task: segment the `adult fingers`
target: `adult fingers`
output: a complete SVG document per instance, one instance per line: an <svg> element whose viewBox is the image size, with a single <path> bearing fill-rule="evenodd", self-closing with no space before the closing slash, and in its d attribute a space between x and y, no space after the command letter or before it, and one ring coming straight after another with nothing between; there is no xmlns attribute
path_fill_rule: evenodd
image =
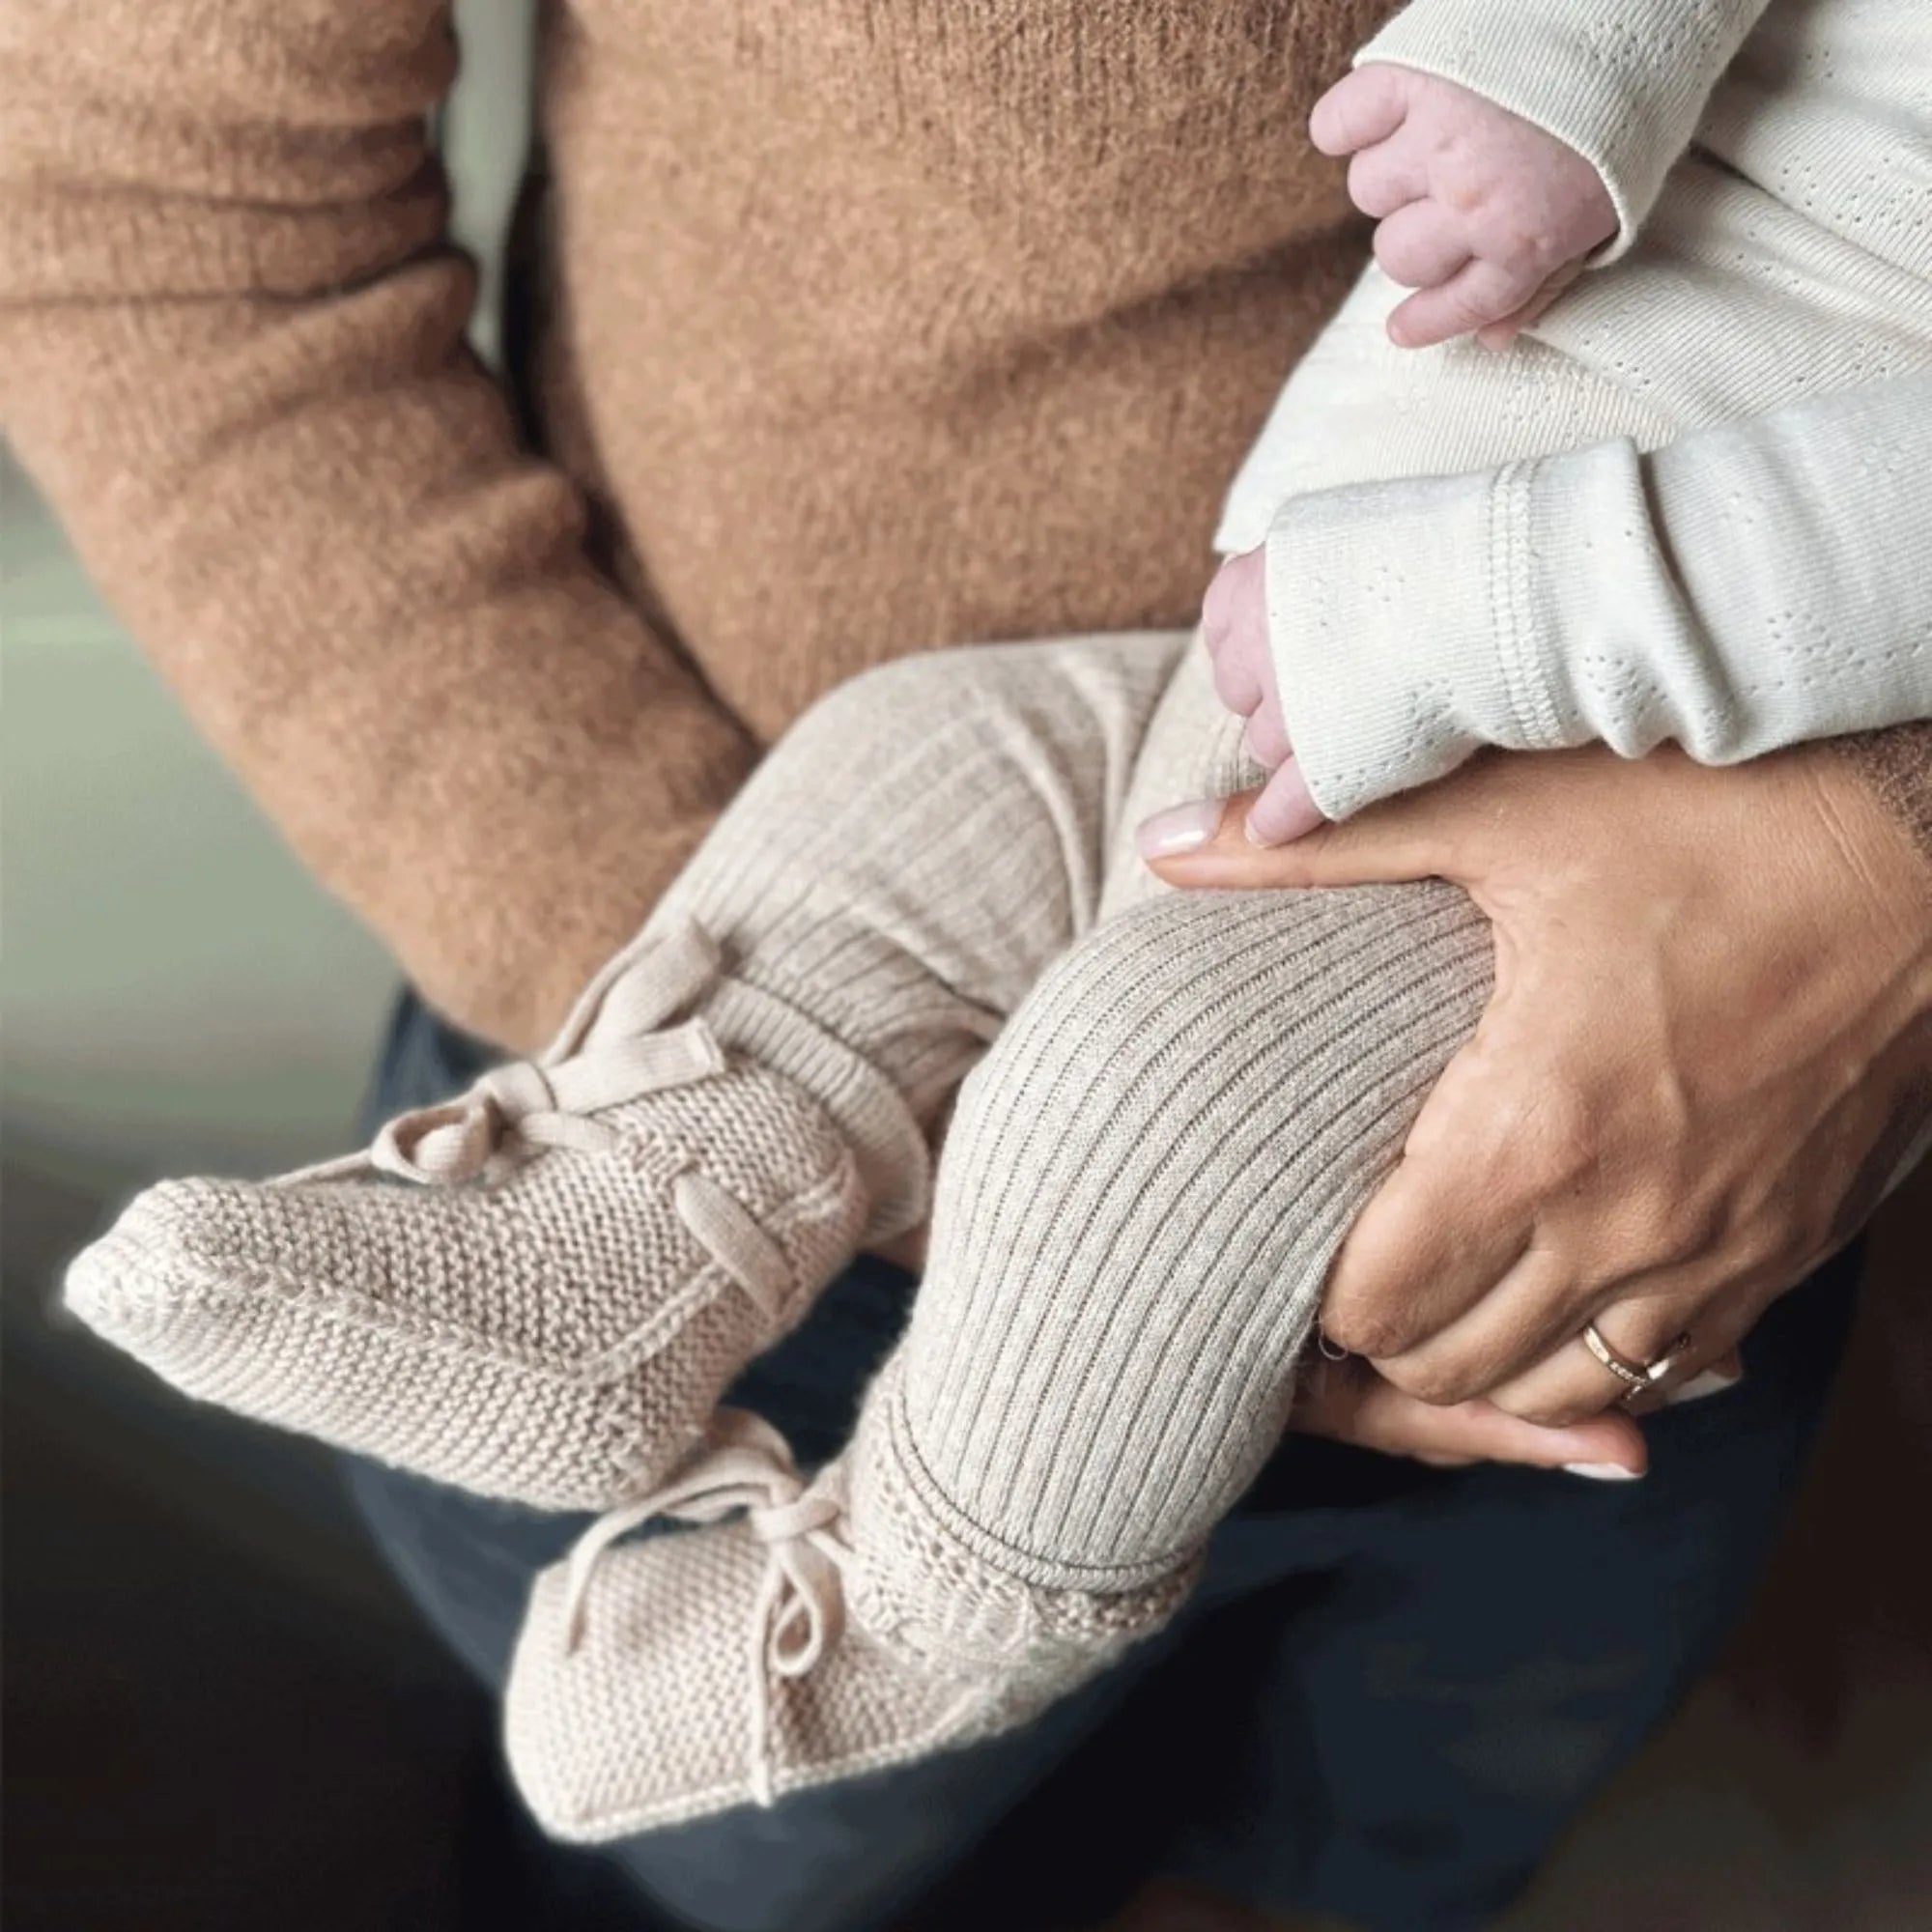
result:
<svg viewBox="0 0 1932 1932"><path fill-rule="evenodd" d="M1783 1275L1760 1269L1741 1276L1705 1265L1669 1267L1593 1282L1580 1277L1577 1258L1533 1240L1522 1256L1493 1287L1476 1292L1460 1317L1404 1351L1375 1353L1378 1370L1398 1386L1440 1403L1484 1398L1520 1416L1550 1425L1571 1422L1629 1398L1633 1385L1598 1357L1585 1339L1585 1326L1594 1321L1600 1339L1622 1360L1635 1367L1669 1362L1653 1386L1661 1398L1711 1371L1725 1372L1737 1348L1772 1297L1786 1284ZM1344 1316L1323 1316L1335 1340L1346 1341L1349 1323ZM1437 1282L1435 1294L1452 1292Z"/></svg>
<svg viewBox="0 0 1932 1932"><path fill-rule="evenodd" d="M1406 112L1407 88L1403 74L1385 65L1369 64L1342 77L1321 96L1311 111L1308 127L1312 144L1322 154L1338 157L1385 139L1401 126Z"/></svg>
<svg viewBox="0 0 1932 1932"><path fill-rule="evenodd" d="M1601 1325L1613 1320L1608 1310L1598 1310L1572 1259L1532 1243L1511 1268L1487 1288L1478 1288L1460 1316L1401 1354L1377 1354L1377 1368L1397 1385L1440 1403L1486 1398L1512 1411L1540 1421L1567 1420L1600 1411L1623 1396L1629 1387L1590 1353L1579 1338L1594 1309ZM1637 1301L1619 1300L1614 1317L1621 1339L1603 1326L1606 1340L1632 1360L1654 1360L1683 1332L1681 1324L1646 1354L1634 1352L1650 1346L1651 1328L1636 1319Z"/></svg>
<svg viewBox="0 0 1932 1932"><path fill-rule="evenodd" d="M1675 1380L1659 1392L1634 1397L1623 1405L1623 1411L1634 1417L1645 1415L1660 1407L1678 1406L1705 1399L1735 1387L1745 1375L1741 1350L1734 1347L1682 1380Z"/></svg>
<svg viewBox="0 0 1932 1932"><path fill-rule="evenodd" d="M1567 1429L1543 1429L1481 1402L1444 1407L1428 1405L1391 1386L1359 1364L1317 1362L1311 1367L1290 1414L1290 1430L1438 1464L1499 1462L1600 1475L1640 1476L1648 1465L1642 1432L1625 1415L1603 1415Z"/></svg>
<svg viewBox="0 0 1932 1932"><path fill-rule="evenodd" d="M1397 1298L1406 1287L1392 1268L1383 1279L1353 1284L1354 1307L1369 1309L1367 1316L1340 1311L1325 1318L1337 1342L1361 1328L1378 1339L1392 1332L1400 1340L1370 1350L1375 1366L1393 1383L1425 1400L1444 1404L1488 1397L1573 1337L1577 1327L1574 1272L1562 1259L1538 1246L1530 1217L1513 1212L1495 1223L1498 1237L1475 1262L1462 1254L1455 1233L1443 1233L1431 1244L1443 1263L1406 1305ZM1516 1245L1514 1258L1498 1262L1507 1245Z"/></svg>
<svg viewBox="0 0 1932 1932"><path fill-rule="evenodd" d="M1273 889L1411 881L1434 876L1451 876L1452 853L1445 836L1453 821L1437 803L1435 811L1415 808L1410 794L1372 809L1342 824L1325 824L1287 844L1258 845L1245 837L1244 826L1258 794L1246 791L1227 800L1196 801L1156 813L1137 828L1140 854L1157 874L1177 886L1200 889Z"/></svg>
<svg viewBox="0 0 1932 1932"><path fill-rule="evenodd" d="M1429 1400L1456 1400L1464 1392L1405 1362L1463 1317L1525 1261L1534 1234L1533 1223L1512 1206L1488 1199L1460 1165L1406 1153L1358 1215L1331 1266L1323 1300L1323 1326L1337 1344L1375 1360L1398 1384Z"/></svg>
<svg viewBox="0 0 1932 1932"><path fill-rule="evenodd" d="M1472 1038L1454 1054L1433 1085L1407 1132L1400 1159L1356 1217L1328 1272L1323 1301L1323 1325L1340 1345L1380 1362L1408 1356L1461 1321L1531 1255L1536 1233L1534 1189L1513 1168L1515 1129L1495 1100L1491 1070L1504 1000L1493 997ZM1453 1392L1399 1376L1403 1385L1437 1401L1482 1392L1480 1388Z"/></svg>
<svg viewBox="0 0 1932 1932"><path fill-rule="evenodd" d="M1393 281L1409 288L1429 288L1447 282L1469 262L1471 252L1458 226L1435 200L1424 199L1404 205L1378 225L1372 248L1378 263Z"/></svg>
<svg viewBox="0 0 1932 1932"><path fill-rule="evenodd" d="M1730 1293L1714 1303L1708 1290L1678 1291L1624 1298L1601 1310L1594 1319L1599 1336L1622 1360L1639 1369L1672 1355L1668 1372L1654 1387L1659 1396L1693 1381L1711 1365L1728 1359L1758 1313L1760 1303L1747 1293ZM1565 1425L1626 1403L1633 1386L1600 1360L1586 1343L1580 1328L1541 1359L1484 1391L1488 1399L1520 1417L1548 1425ZM1682 1340L1685 1346L1672 1357L1673 1347Z"/></svg>

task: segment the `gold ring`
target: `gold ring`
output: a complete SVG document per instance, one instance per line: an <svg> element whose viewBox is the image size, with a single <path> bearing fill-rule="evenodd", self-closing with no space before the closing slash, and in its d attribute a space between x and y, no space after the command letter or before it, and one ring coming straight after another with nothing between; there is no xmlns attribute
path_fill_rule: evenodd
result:
<svg viewBox="0 0 1932 1932"><path fill-rule="evenodd" d="M1678 1357L1691 1342L1688 1331L1680 1335L1663 1353L1649 1363L1636 1362L1621 1354L1602 1335L1595 1322L1585 1324L1581 1338L1597 1361L1626 1384L1625 1402L1650 1389L1662 1379Z"/></svg>

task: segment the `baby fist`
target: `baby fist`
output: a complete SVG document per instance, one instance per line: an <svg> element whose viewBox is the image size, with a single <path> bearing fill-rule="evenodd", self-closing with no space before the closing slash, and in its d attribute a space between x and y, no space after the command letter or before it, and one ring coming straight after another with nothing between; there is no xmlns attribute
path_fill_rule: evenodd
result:
<svg viewBox="0 0 1932 1932"><path fill-rule="evenodd" d="M1227 559L1210 584L1202 609L1203 640L1211 658L1216 694L1232 712L1248 720L1245 741L1250 754L1272 774L1252 806L1247 823L1248 837L1259 845L1285 843L1324 822L1301 776L1287 736L1267 635L1264 549L1258 549Z"/></svg>
<svg viewBox="0 0 1932 1932"><path fill-rule="evenodd" d="M1454 82L1378 61L1357 69L1326 92L1311 113L1310 137L1324 154L1352 156L1348 177L1351 200L1379 222L1374 243L1377 259L1394 281L1418 291L1392 311L1387 333L1401 347L1426 347L1473 330L1487 347L1501 348L1557 296L1583 258L1616 233L1619 218L1600 175L1582 156L1529 122Z"/></svg>

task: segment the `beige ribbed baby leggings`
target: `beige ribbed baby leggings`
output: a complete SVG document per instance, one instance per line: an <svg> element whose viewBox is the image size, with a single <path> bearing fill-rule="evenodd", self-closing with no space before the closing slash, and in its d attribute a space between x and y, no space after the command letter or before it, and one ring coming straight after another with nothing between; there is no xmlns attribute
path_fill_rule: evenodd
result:
<svg viewBox="0 0 1932 1932"><path fill-rule="evenodd" d="M1130 849L1132 826L1161 805L1231 791L1253 775L1186 635L1151 634L955 650L908 659L864 675L820 702L761 766L658 915L696 917L724 946L729 980L758 988L756 1034L736 1041L810 1081L810 1040L829 1032L934 1123L958 1093L934 1192L930 1258L901 1356L905 1430L923 1471L980 1546L1032 1583L1091 1590L1130 1587L1189 1558L1277 1441L1328 1261L1448 1057L1470 1033L1491 984L1490 928L1462 893L1439 885L1313 893L1179 894L1157 887ZM888 1178L904 1202L923 1198L924 1174Z"/></svg>

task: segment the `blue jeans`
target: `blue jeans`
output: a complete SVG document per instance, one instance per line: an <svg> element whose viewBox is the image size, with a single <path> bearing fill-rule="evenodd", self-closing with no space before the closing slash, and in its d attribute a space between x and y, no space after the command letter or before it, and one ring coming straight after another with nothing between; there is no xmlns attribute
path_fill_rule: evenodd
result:
<svg viewBox="0 0 1932 1932"><path fill-rule="evenodd" d="M1693 1685L1744 1605L1794 1485L1843 1346L1858 1270L1844 1256L1775 1306L1746 1347L1747 1378L1733 1390L1653 1417L1649 1478L1616 1485L1502 1466L1443 1470L1292 1436L1214 1538L1198 1596L1162 1637L1024 1732L914 1767L628 1840L600 1855L611 1861L639 1926L672 1922L724 1932L865 1932L918 1905L923 1924L1049 1925L1099 1915L1147 1876L1188 1878L1262 1907L1324 1911L1389 1932L1451 1932L1487 1923L1526 1881L1559 1831ZM532 1572L562 1554L583 1520L535 1515L358 1463L351 1486L387 1561L442 1637L493 1691L500 1687ZM886 1264L862 1260L829 1289L808 1322L744 1375L731 1399L772 1419L811 1464L839 1447L866 1378L895 1340L917 1284ZM406 999L393 1023L371 1109L380 1118L462 1088L484 1064L482 1051Z"/></svg>

